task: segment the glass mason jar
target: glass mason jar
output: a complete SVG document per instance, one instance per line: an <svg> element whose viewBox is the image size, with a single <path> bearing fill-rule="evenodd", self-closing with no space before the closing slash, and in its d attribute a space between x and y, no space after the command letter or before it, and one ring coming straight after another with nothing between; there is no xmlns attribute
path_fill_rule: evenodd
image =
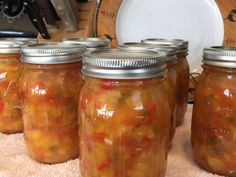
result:
<svg viewBox="0 0 236 177"><path fill-rule="evenodd" d="M166 57L167 76L163 83L165 92L167 95L171 111L171 115L170 119L171 123L170 136L170 146L171 144L175 133L176 123L176 118L177 104L176 100L177 94L177 68L176 47L174 47L170 45L153 44L143 43L129 42L119 45L120 50L121 49L128 50L150 50L158 52L164 54Z"/></svg>
<svg viewBox="0 0 236 177"><path fill-rule="evenodd" d="M79 45L74 45L55 43L42 43L44 44L27 45L22 48L23 58L22 56L23 70L21 80L21 86L22 104L24 128L24 136L30 156L37 161L44 163L56 163L63 162L78 157L79 153L78 132L78 116L77 118L78 97L82 84L82 80L80 72L82 65L82 54L85 50L85 46Z"/></svg>
<svg viewBox="0 0 236 177"><path fill-rule="evenodd" d="M201 167L213 173L221 175L236 177L236 101L236 47L213 47L211 48L204 49L203 70L196 87L194 107L193 106L192 129L191 139L192 143L192 150L194 158Z"/></svg>
<svg viewBox="0 0 236 177"><path fill-rule="evenodd" d="M0 132L9 134L12 133L18 133L23 131L23 126L21 106L20 102L19 85L21 68L20 63L20 56L21 58L20 49L21 45L16 43L13 41L6 41L2 40L4 41L0 41Z"/></svg>
<svg viewBox="0 0 236 177"><path fill-rule="evenodd" d="M166 70L163 57L155 52L149 51L128 51L117 49L112 49L108 50L96 51L86 53L84 58L82 71L86 81L81 90L79 105L80 131L80 166L82 177L101 176L107 176L111 177L122 176L137 176L164 177L166 169L167 152L169 140L170 118L170 111L164 90L163 85Z"/></svg>
<svg viewBox="0 0 236 177"><path fill-rule="evenodd" d="M177 83L179 83L179 86L177 90L177 103L178 107L177 108L176 121L176 125L178 126L184 123L184 117L187 110L188 93L189 85L189 77L190 73L188 61L187 62L188 49L186 48L179 48L177 54L177 70L178 78Z"/></svg>
<svg viewBox="0 0 236 177"><path fill-rule="evenodd" d="M66 39L62 39L63 44L64 43L71 44L81 44L86 46L87 47L87 51L92 51L96 50L109 49L110 47L110 40L105 38L64 38Z"/></svg>
<svg viewBox="0 0 236 177"><path fill-rule="evenodd" d="M181 39L174 39L172 40L166 39L151 38L149 39L142 40L143 43L156 44L163 44L172 45L177 47L177 73L178 77L177 84L177 107L176 122L176 126L178 126L182 124L184 120L184 116L187 110L188 91L189 87L189 73L190 75L189 65L187 60L188 50L188 41L185 41Z"/></svg>
<svg viewBox="0 0 236 177"><path fill-rule="evenodd" d="M167 55L167 61L166 61L168 73L167 71L167 77L166 82L164 82L166 86L165 87L168 93L168 99L169 97L172 112L171 121L170 138L170 146L174 137L176 126L176 122L177 104L177 68L176 69L177 65L176 55L174 54L175 55L169 54L171 55Z"/></svg>

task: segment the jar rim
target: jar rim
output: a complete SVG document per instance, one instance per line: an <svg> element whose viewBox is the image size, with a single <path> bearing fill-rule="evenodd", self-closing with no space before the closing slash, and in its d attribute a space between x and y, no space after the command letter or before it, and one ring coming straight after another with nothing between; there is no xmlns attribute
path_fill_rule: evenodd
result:
<svg viewBox="0 0 236 177"><path fill-rule="evenodd" d="M65 38L60 42L70 44L81 44L86 46L87 47L87 51L88 50L105 49L110 48L110 40L106 38Z"/></svg>
<svg viewBox="0 0 236 177"><path fill-rule="evenodd" d="M50 42L48 43L32 44L26 45L22 47L22 56L21 61L25 63L38 64L57 64L70 63L80 61L82 60L82 55L85 50L86 50L86 46L82 45L65 44L58 42Z"/></svg>
<svg viewBox="0 0 236 177"><path fill-rule="evenodd" d="M147 51L139 50L131 51L119 49L105 49L103 50L86 52L83 58L83 62L82 73L89 76L101 78L114 79L134 79L149 78L154 77L165 74L166 71L165 56L153 51Z"/></svg>
<svg viewBox="0 0 236 177"><path fill-rule="evenodd" d="M20 53L21 51L21 47L23 44L19 42L10 41L6 40L0 40L0 53L5 54L10 53L8 54L13 53Z"/></svg>
<svg viewBox="0 0 236 177"><path fill-rule="evenodd" d="M149 38L141 40L142 43L157 44L168 44L176 47L177 49L177 53L185 52L189 52L188 51L189 42L185 40L181 39L175 39L159 38Z"/></svg>
<svg viewBox="0 0 236 177"><path fill-rule="evenodd" d="M236 46L211 46L213 47L205 48L204 49L203 54L203 58L202 63L205 64L222 67L232 68L236 68Z"/></svg>
<svg viewBox="0 0 236 177"><path fill-rule="evenodd" d="M162 53L167 56L167 61L170 60L177 60L176 56L177 50L178 49L174 46L167 44L153 44L147 43L129 42L125 42L127 43L120 44L119 43L118 48L125 50L151 50L157 52Z"/></svg>

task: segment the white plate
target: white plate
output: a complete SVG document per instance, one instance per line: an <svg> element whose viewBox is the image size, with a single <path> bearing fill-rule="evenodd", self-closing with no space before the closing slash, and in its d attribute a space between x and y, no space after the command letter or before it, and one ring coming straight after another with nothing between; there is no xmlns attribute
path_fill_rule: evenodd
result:
<svg viewBox="0 0 236 177"><path fill-rule="evenodd" d="M224 36L224 26L222 16L218 7L214 0L123 0L118 13L116 25L117 37L119 43L130 42L138 42L143 39L148 38L181 38L189 41L189 54L188 59L191 72L201 72L201 68L202 52L204 47L208 47L214 45L222 45Z"/></svg>

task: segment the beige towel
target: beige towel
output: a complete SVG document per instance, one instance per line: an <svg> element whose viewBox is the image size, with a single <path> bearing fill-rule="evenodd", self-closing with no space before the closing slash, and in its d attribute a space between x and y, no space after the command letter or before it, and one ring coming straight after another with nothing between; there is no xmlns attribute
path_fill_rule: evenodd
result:
<svg viewBox="0 0 236 177"><path fill-rule="evenodd" d="M28 156L26 146L24 142L23 135L23 134L6 135L0 134L0 177L79 177L79 159L68 161L69 162L53 165L47 165L39 163L33 160Z"/></svg>
<svg viewBox="0 0 236 177"><path fill-rule="evenodd" d="M0 177L79 177L79 159L68 161L69 162L53 165L47 165L36 162L29 157L27 153L26 147L24 143L23 135L21 134L8 135L0 134ZM190 140L190 132L191 118L192 106L189 106L184 125L178 128L177 129L175 137L172 148L169 154L168 160L167 177L217 177L219 176L208 173L201 169L194 163L191 155Z"/></svg>
<svg viewBox="0 0 236 177"><path fill-rule="evenodd" d="M220 177L219 175L215 175L207 172L200 168L193 160L191 152L190 134L191 124L192 109L192 105L188 105L188 109L186 114L185 116L185 120L184 124L176 129L176 132L171 150L168 157L168 162L167 173L166 177Z"/></svg>

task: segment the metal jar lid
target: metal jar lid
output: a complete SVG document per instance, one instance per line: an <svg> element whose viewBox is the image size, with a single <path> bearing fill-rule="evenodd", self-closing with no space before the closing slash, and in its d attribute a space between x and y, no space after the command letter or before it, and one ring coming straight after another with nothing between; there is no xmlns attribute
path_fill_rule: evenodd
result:
<svg viewBox="0 0 236 177"><path fill-rule="evenodd" d="M105 38L65 38L67 39L62 39L63 44L64 43L75 44L81 44L86 45L87 49L88 50L90 51L100 49L106 49L110 48L110 40Z"/></svg>
<svg viewBox="0 0 236 177"><path fill-rule="evenodd" d="M82 72L86 75L99 78L110 79L139 79L150 78L158 76L165 74L166 70L165 60L165 56L153 51L122 50L120 49L103 49L105 50L90 51L85 53L83 60L83 65Z"/></svg>
<svg viewBox="0 0 236 177"><path fill-rule="evenodd" d="M19 43L17 42L24 44L35 44L39 41L35 38L30 38L16 37L0 37L0 41L10 41L15 42Z"/></svg>
<svg viewBox="0 0 236 177"><path fill-rule="evenodd" d="M188 41L187 41L180 39L172 39L156 38L149 38L141 41L142 43L157 44L166 44L171 45L177 47L177 51L178 53L183 52L188 52Z"/></svg>
<svg viewBox="0 0 236 177"><path fill-rule="evenodd" d="M22 44L21 43L17 43L13 41L8 41L0 40L0 53L3 54L8 54L19 53L21 52L21 48Z"/></svg>
<svg viewBox="0 0 236 177"><path fill-rule="evenodd" d="M149 50L157 52L162 53L167 56L166 60L169 61L175 61L177 60L176 56L177 48L167 44L154 44L144 43L130 42L126 42L128 43L119 44L118 48L128 50Z"/></svg>
<svg viewBox="0 0 236 177"><path fill-rule="evenodd" d="M25 63L38 64L57 64L70 63L80 61L82 60L82 55L85 50L86 50L86 46L77 44L75 45L71 44L55 43L42 43L38 44L34 44L24 45L22 48L22 56L21 61Z"/></svg>
<svg viewBox="0 0 236 177"><path fill-rule="evenodd" d="M204 49L203 56L203 61L201 61L205 64L207 64L215 66L231 68L236 68L236 46L212 46L214 47L206 48Z"/></svg>

